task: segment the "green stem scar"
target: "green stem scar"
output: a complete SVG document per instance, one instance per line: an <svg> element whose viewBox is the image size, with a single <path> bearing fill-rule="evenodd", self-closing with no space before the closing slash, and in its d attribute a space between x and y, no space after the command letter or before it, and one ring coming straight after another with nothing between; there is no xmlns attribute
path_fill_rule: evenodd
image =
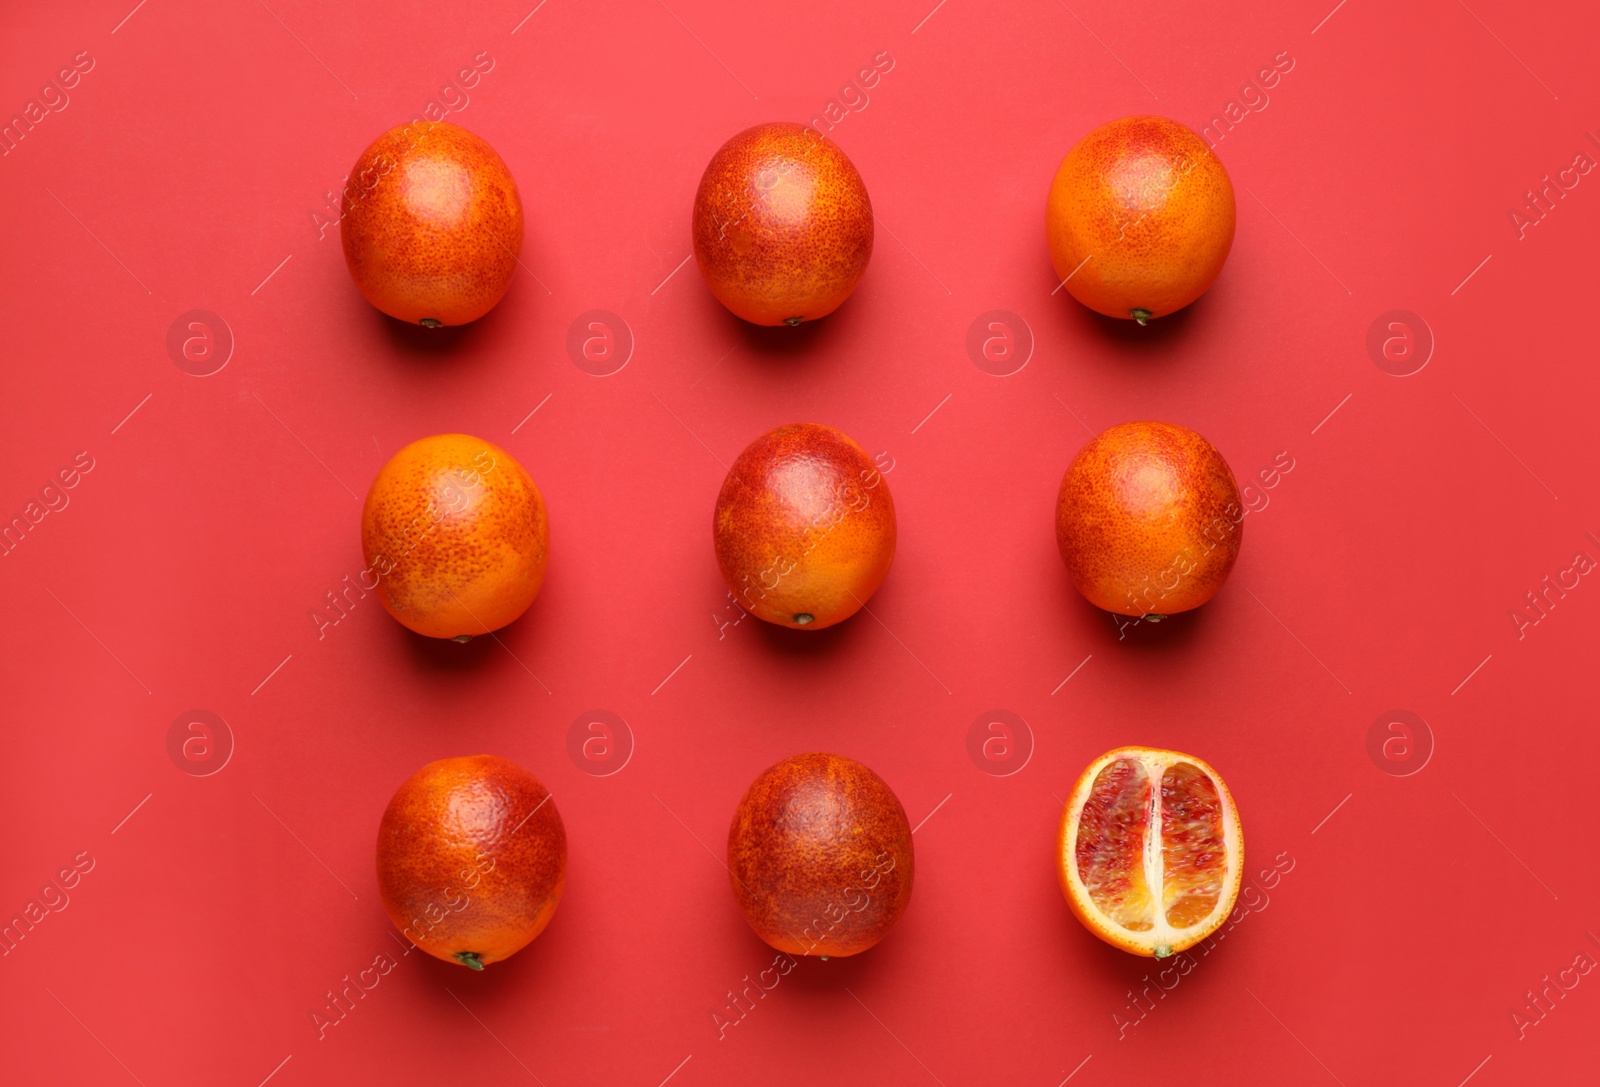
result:
<svg viewBox="0 0 1600 1087"><path fill-rule="evenodd" d="M469 634L463 634L450 639L454 642L461 644L465 644L471 641L474 636Z"/></svg>
<svg viewBox="0 0 1600 1087"><path fill-rule="evenodd" d="M804 318L800 316L792 316L784 319L784 324L792 327L797 326L802 322Z"/></svg>
<svg viewBox="0 0 1600 1087"><path fill-rule="evenodd" d="M431 329L441 327L442 322L435 318L427 317L422 319L418 322L423 326Z"/></svg>
<svg viewBox="0 0 1600 1087"><path fill-rule="evenodd" d="M798 625L804 626L809 624L814 621L814 616L809 613L799 613L793 616L793 621Z"/></svg>
<svg viewBox="0 0 1600 1087"><path fill-rule="evenodd" d="M1145 620L1152 623L1159 622L1168 617L1164 614L1150 613L1141 617Z"/></svg>
<svg viewBox="0 0 1600 1087"><path fill-rule="evenodd" d="M1173 952L1172 948L1168 945L1157 945L1154 951L1154 956L1158 959L1162 959L1171 956Z"/></svg>
<svg viewBox="0 0 1600 1087"><path fill-rule="evenodd" d="M1141 308L1135 308L1130 310L1130 314L1141 327L1146 325L1153 315L1149 310Z"/></svg>
<svg viewBox="0 0 1600 1087"><path fill-rule="evenodd" d="M484 966L479 957L478 953L467 951L455 953L454 957L457 961L470 968L476 971L480 971L484 970Z"/></svg>

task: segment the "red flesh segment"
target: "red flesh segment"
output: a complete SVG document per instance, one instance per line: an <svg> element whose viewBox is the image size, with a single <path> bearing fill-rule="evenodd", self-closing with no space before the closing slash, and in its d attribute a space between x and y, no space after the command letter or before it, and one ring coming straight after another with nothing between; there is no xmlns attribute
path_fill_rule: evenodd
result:
<svg viewBox="0 0 1600 1087"><path fill-rule="evenodd" d="M1198 924L1213 912L1221 893L1227 866L1222 803L1214 780L1192 764L1180 761L1166 768L1161 781L1163 876L1163 904L1169 926L1180 929Z"/></svg>
<svg viewBox="0 0 1600 1087"><path fill-rule="evenodd" d="M1110 920L1131 931L1147 931L1153 927L1154 905L1144 872L1144 844L1151 808L1152 784L1145 766L1133 759L1119 758L1102 768L1091 787L1080 814L1075 847L1076 870L1096 908Z"/></svg>

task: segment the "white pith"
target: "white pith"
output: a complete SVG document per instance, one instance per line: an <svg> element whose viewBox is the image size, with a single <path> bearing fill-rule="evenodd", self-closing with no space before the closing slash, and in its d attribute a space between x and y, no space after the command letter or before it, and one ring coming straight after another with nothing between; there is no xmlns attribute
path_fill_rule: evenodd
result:
<svg viewBox="0 0 1600 1087"><path fill-rule="evenodd" d="M1101 756L1085 771L1069 800L1064 816L1070 829L1064 840L1062 868L1077 901L1088 906L1101 927L1121 940L1165 954L1185 949L1215 929L1234 907L1242 876L1243 852L1239 822L1229 791L1214 770L1202 760L1179 752L1160 752L1135 748L1121 748ZM1139 762L1149 777L1151 790L1150 811L1143 843L1143 869L1154 910L1151 929L1134 931L1100 912L1079 874L1076 858L1079 815L1102 769L1121 758ZM1180 928L1168 924L1161 845L1160 781L1167 767L1185 761L1203 772L1216 785L1222 811L1223 839L1227 863L1216 905L1208 915L1192 925Z"/></svg>

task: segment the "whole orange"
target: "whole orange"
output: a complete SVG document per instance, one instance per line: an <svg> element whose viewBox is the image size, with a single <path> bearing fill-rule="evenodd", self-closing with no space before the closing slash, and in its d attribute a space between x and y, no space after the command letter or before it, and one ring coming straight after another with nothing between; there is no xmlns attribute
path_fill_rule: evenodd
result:
<svg viewBox="0 0 1600 1087"><path fill-rule="evenodd" d="M1233 472L1216 448L1196 432L1173 423L1130 422L1108 428L1081 449L1062 478L1056 509L1056 541L1075 586L1089 602L1108 611L1134 616L1170 614L1196 608L1210 599L1228 576L1241 547L1243 510Z"/></svg>
<svg viewBox="0 0 1600 1087"><path fill-rule="evenodd" d="M566 879L567 845L564 825L549 792L532 772L498 755L445 758L425 765L399 787L384 812L378 834L376 860L381 899L391 920L415 946L438 958L478 969L511 956L542 933L558 906Z"/></svg>
<svg viewBox="0 0 1600 1087"><path fill-rule="evenodd" d="M903 914L910 900L914 875L913 837L902 805L885 781L861 763L838 755L810 753L783 760L763 772L749 788L736 811L727 839L730 882L741 912L756 934L776 950L796 955L847 956L862 952L880 941Z"/></svg>
<svg viewBox="0 0 1600 1087"><path fill-rule="evenodd" d="M1220 160L1193 131L1175 121L1155 116L1129 116L1101 125L1080 140L1063 159L1051 185L1046 208L1046 234L1056 274L1075 298L1098 313L1145 322L1185 307L1204 293L1217 278L1229 253L1235 230L1235 201L1230 179Z"/></svg>
<svg viewBox="0 0 1600 1087"><path fill-rule="evenodd" d="M512 282L523 243L524 221L520 197L512 174L495 150L477 135L447 122L416 121L387 131L362 153L353 167L341 199L342 241L349 272L364 296L379 310L402 321L433 327L464 324L480 318L498 303Z"/></svg>
<svg viewBox="0 0 1600 1087"><path fill-rule="evenodd" d="M418 440L400 450L381 470L367 495L362 518L362 546L382 604L397 620L420 635L461 640L501 628L521 616L538 594L547 567L549 528L544 502L535 481L509 453L490 442L464 434L444 434Z"/></svg>
<svg viewBox="0 0 1600 1087"><path fill-rule="evenodd" d="M894 505L885 479L861 447L844 433L825 424L805 423L778 427L755 440L737 458L724 481L713 513L714 550L725 582L740 608L770 623L816 630L840 622L857 612L885 579L895 554L896 530Z"/></svg>
<svg viewBox="0 0 1600 1087"><path fill-rule="evenodd" d="M714 295L734 314L757 325L794 325L832 313L853 291L869 263L874 239L873 209L865 187L853 164L838 146L811 128L794 123L771 123L750 128L733 137L716 152L704 172L694 201L692 225L694 252L702 275Z"/></svg>

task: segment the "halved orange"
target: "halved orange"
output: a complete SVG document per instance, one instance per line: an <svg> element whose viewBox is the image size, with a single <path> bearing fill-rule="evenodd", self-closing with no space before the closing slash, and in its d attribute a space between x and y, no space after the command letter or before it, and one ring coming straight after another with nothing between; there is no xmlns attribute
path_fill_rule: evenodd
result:
<svg viewBox="0 0 1600 1087"><path fill-rule="evenodd" d="M1214 932L1230 914L1241 886L1243 862L1243 837L1237 812L1224 781L1207 763L1193 756L1163 749L1124 746L1098 757L1082 774L1067 801L1059 835L1057 867L1063 891L1074 914L1097 937L1129 953L1162 958L1193 946Z"/></svg>

